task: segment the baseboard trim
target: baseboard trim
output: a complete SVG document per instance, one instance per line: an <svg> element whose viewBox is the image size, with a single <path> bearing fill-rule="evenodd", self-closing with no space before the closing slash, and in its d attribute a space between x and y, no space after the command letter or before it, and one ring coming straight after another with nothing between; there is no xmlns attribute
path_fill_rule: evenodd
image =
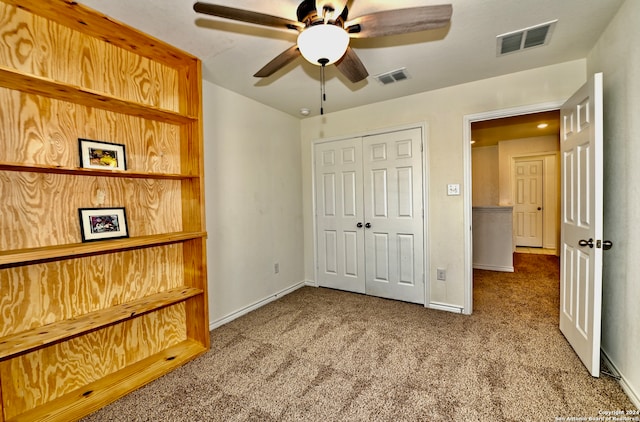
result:
<svg viewBox="0 0 640 422"><path fill-rule="evenodd" d="M214 321L210 321L209 326L209 331L213 330L234 320L273 301L274 301L303 287L308 285L306 281L302 281L297 283L274 294L268 296L223 317Z"/></svg>
<svg viewBox="0 0 640 422"><path fill-rule="evenodd" d="M509 272L514 272L514 267L512 266L498 266L479 264L473 264L473 269L488 270L492 271Z"/></svg>
<svg viewBox="0 0 640 422"><path fill-rule="evenodd" d="M431 309L445 311L459 314L463 313L463 308L458 306L451 305L434 302L432 302L428 304L427 303L426 307Z"/></svg>
<svg viewBox="0 0 640 422"><path fill-rule="evenodd" d="M607 367L613 371L615 375L620 377L619 382L623 390L627 395L636 408L640 409L640 394L638 394L625 377L613 363L604 350L601 349L601 356Z"/></svg>

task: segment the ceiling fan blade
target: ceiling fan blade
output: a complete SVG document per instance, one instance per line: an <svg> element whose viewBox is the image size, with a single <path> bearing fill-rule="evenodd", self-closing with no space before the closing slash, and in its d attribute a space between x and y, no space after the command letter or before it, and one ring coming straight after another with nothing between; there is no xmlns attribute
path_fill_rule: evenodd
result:
<svg viewBox="0 0 640 422"><path fill-rule="evenodd" d="M277 56L255 74L254 73L254 77L267 77L271 75L286 65L300 56L300 52L296 44Z"/></svg>
<svg viewBox="0 0 640 422"><path fill-rule="evenodd" d="M391 10L378 12L356 18L345 23L345 28L350 34L351 38L367 38L408 33L439 28L447 25L450 21L452 13L452 7L449 3L445 5L441 5L418 7Z"/></svg>
<svg viewBox="0 0 640 422"><path fill-rule="evenodd" d="M200 2L196 2L193 7L196 12L224 18L245 22L261 25L281 28L282 29L290 29L303 30L305 26L300 22L288 19L270 15L241 9L218 5Z"/></svg>
<svg viewBox="0 0 640 422"><path fill-rule="evenodd" d="M351 47L348 47L346 52L342 58L338 61L335 64L339 71L345 75L351 82L355 83L365 79L368 75L368 72L363 64L355 52Z"/></svg>

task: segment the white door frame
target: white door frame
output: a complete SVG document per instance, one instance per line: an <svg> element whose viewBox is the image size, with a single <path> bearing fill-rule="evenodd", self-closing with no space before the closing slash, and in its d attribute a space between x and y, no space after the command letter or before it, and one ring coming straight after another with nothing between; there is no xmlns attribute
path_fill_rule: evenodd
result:
<svg viewBox="0 0 640 422"><path fill-rule="evenodd" d="M464 236L464 270L465 296L463 313L470 315L473 310L473 251L472 228L472 179L471 174L472 170L471 157L471 123L481 121L534 113L559 110L565 101L559 101L529 105L518 107L491 111L463 116L463 136L462 140L463 156L463 182L464 186L463 190L464 224L465 229Z"/></svg>
<svg viewBox="0 0 640 422"><path fill-rule="evenodd" d="M314 278L313 283L306 283L309 285L319 286L318 281L318 259L317 255L318 251L316 203L315 168L315 144L336 141L358 137L362 137L417 128L421 129L423 150L422 154L423 166L422 164L423 227L423 268L424 298L424 307L429 307L430 301L429 283L430 255L430 240L428 234L429 221L428 216L429 175L428 138L428 124L425 122L383 128L326 138L313 139L311 144L312 182L312 201L313 223L313 268Z"/></svg>

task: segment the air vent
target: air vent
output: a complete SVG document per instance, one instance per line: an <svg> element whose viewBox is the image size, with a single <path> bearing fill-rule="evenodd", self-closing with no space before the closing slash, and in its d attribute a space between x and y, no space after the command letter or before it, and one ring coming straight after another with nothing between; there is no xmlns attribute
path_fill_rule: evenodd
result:
<svg viewBox="0 0 640 422"><path fill-rule="evenodd" d="M520 30L500 35L497 38L497 55L499 56L508 54L523 50L548 44L552 33L558 20L554 20L549 22Z"/></svg>
<svg viewBox="0 0 640 422"><path fill-rule="evenodd" d="M408 79L409 77L408 73L406 72L406 68L399 69L377 75L374 78L379 82L384 85L390 84L399 81Z"/></svg>

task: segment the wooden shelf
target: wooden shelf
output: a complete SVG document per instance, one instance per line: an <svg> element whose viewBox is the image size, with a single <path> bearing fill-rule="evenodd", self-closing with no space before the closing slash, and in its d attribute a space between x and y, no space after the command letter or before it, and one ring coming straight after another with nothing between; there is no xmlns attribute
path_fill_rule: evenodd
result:
<svg viewBox="0 0 640 422"><path fill-rule="evenodd" d="M114 252L135 248L156 246L166 244L179 242L206 237L206 232L176 232L171 233L101 241L51 246L33 248L21 249L6 251L0 251L0 267L23 265L30 262L56 259L61 259Z"/></svg>
<svg viewBox="0 0 640 422"><path fill-rule="evenodd" d="M89 413L97 410L123 396L199 356L208 350L199 342L188 339L174 346L166 349L110 375L106 378L93 382L74 392L63 396L37 408L7 420L7 422L14 422L27 420L32 421L63 422L79 419Z"/></svg>
<svg viewBox="0 0 640 422"><path fill-rule="evenodd" d="M178 180L185 180L200 177L196 175L175 174L165 173L155 173L139 172L127 170L104 170L74 167L69 167L53 166L36 164L16 163L0 162L0 170L22 172L48 173L84 176L114 177L129 178L161 179Z"/></svg>
<svg viewBox="0 0 640 422"><path fill-rule="evenodd" d="M139 117L146 119L177 124L191 123L197 121L197 117L184 115L179 113L111 96L88 89L63 83L47 78L23 73L0 65L0 86L32 94L39 95L87 106Z"/></svg>
<svg viewBox="0 0 640 422"><path fill-rule="evenodd" d="M64 339L92 331L116 323L168 306L178 303L203 293L201 289L186 287L182 287L168 291L158 293L124 304L113 306L109 308L85 314L76 318L65 320L39 327L23 332L0 338L0 361L9 358L49 345Z"/></svg>
<svg viewBox="0 0 640 422"><path fill-rule="evenodd" d="M206 352L210 346L207 291L206 235L204 205L204 148L202 136L202 67L200 59L71 0L0 0L4 31L37 34L29 48L25 48L24 37L5 37L0 53L0 108L6 125L0 126L0 138L7 144L0 151L0 214L5 215L0 253L0 314L5 321L0 334L0 422L24 420L60 421L77 420ZM82 243L74 235L77 209L90 204L126 205L140 236ZM131 158L131 170L80 168L77 137L124 140Z"/></svg>

